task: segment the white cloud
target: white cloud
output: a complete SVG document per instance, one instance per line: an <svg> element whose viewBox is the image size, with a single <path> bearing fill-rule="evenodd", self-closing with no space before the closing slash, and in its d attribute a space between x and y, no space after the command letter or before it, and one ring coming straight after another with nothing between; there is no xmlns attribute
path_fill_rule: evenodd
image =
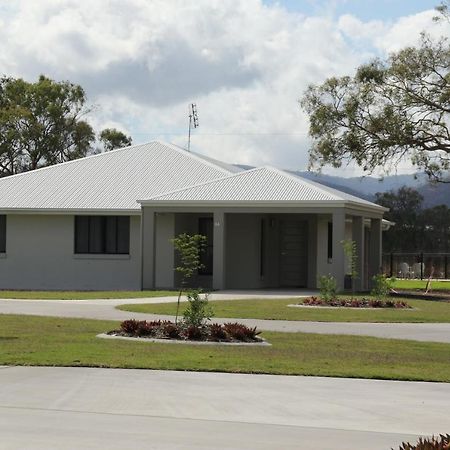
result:
<svg viewBox="0 0 450 450"><path fill-rule="evenodd" d="M57 79L68 79L85 87L91 102L100 105L90 119L97 129L113 124L131 134L137 143L176 133L170 139L182 145L186 143L187 106L190 101L197 101L201 127L193 135L193 148L223 160L248 164L272 164L282 167L300 169L307 166L308 132L307 118L300 109L298 100L309 83L321 83L328 76L352 73L360 63L378 53L391 51L414 41L422 29L433 27L432 33L442 33L442 25L432 25L430 11L389 23L378 21L363 22L349 14L333 20L332 15L307 17L291 13L280 7L263 5L260 0L198 0L194 2L178 0L92 0L85 2L70 0L16 0L13 8L8 0L0 0L0 10L9 11L0 23L0 73L34 79L41 73Z"/></svg>

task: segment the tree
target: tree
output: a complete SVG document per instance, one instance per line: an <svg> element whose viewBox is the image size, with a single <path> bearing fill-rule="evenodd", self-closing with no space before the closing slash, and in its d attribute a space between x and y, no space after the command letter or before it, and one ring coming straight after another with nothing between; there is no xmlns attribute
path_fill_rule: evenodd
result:
<svg viewBox="0 0 450 450"><path fill-rule="evenodd" d="M185 233L183 233L170 240L179 254L180 261L179 265L174 270L181 274L181 280L178 298L175 323L178 321L179 309L180 301L183 290L187 287L188 282L199 269L203 268L200 258L201 254L204 250L206 243L206 237L198 234L192 235Z"/></svg>
<svg viewBox="0 0 450 450"><path fill-rule="evenodd" d="M132 144L132 138L129 136L127 136L122 132L114 128L105 128L100 134L99 139L102 143L105 151L110 151L119 148L129 146Z"/></svg>
<svg viewBox="0 0 450 450"><path fill-rule="evenodd" d="M387 219L396 223L384 233L383 246L386 252L405 252L448 253L450 249L450 209L445 205L440 205L424 209L422 207L423 197L415 190L405 186L396 191L390 191L382 193L377 193L375 202L390 209L386 214Z"/></svg>
<svg viewBox="0 0 450 450"><path fill-rule="evenodd" d="M91 126L85 121L80 118L90 110L85 106L86 98L84 90L79 86L66 81L56 82L44 76L40 76L37 82L33 83L9 77L0 78L0 176L9 175L86 156L95 140L95 135Z"/></svg>
<svg viewBox="0 0 450 450"><path fill-rule="evenodd" d="M386 251L391 252L402 252L417 251L419 247L418 237L419 233L419 220L422 210L423 197L414 189L403 186L397 191L392 190L390 191L376 194L375 203L390 209L385 215L386 218L396 224L384 233L383 244Z"/></svg>
<svg viewBox="0 0 450 450"><path fill-rule="evenodd" d="M322 85L309 87L301 100L302 107L308 113L310 120L309 134L314 139L310 155L310 166L330 164L334 167L339 167L345 162L354 161L365 171L370 172L380 167L387 169L404 158L411 158L413 164L427 173L431 179L438 181L449 181L450 155L450 46L446 39L434 42L423 34L419 47L409 47L390 55L386 60L376 59L358 68L355 75L329 78Z"/></svg>
<svg viewBox="0 0 450 450"><path fill-rule="evenodd" d="M444 0L435 8L439 15L433 18L434 20L438 22L444 20L450 21L450 1L448 0Z"/></svg>

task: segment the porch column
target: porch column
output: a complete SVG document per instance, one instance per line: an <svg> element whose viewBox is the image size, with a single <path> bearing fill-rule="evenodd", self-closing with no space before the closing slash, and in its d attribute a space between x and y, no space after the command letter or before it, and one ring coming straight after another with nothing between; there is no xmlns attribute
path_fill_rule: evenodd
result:
<svg viewBox="0 0 450 450"><path fill-rule="evenodd" d="M365 282L364 263L365 259L364 250L365 246L364 239L364 218L361 216L352 216L352 239L356 245L356 270L358 275L355 281L355 291L362 291L365 287Z"/></svg>
<svg viewBox="0 0 450 450"><path fill-rule="evenodd" d="M382 219L371 219L370 237L369 258L369 286L371 285L372 277L377 274L380 273L382 264Z"/></svg>
<svg viewBox="0 0 450 450"><path fill-rule="evenodd" d="M213 215L214 228L213 237L213 276L212 285L213 289L225 289L225 254L226 246L225 237L226 233L225 226L225 214L221 211L215 211Z"/></svg>
<svg viewBox="0 0 450 450"><path fill-rule="evenodd" d="M141 241L142 263L141 265L142 269L142 289L153 289L155 285L154 272L155 274L155 214L153 210L149 208L144 207L142 208L141 223Z"/></svg>
<svg viewBox="0 0 450 450"><path fill-rule="evenodd" d="M345 212L342 208L341 210L335 210L332 215L332 271L333 271L332 275L336 278L338 291L344 290L344 280L346 269L346 264L344 250L342 243L345 238Z"/></svg>

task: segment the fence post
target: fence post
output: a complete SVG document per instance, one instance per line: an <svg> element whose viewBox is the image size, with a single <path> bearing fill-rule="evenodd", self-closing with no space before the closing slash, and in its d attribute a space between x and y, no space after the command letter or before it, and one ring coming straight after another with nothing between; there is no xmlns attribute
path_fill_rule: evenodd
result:
<svg viewBox="0 0 450 450"><path fill-rule="evenodd" d="M421 280L423 280L423 260L424 260L423 256L423 252L421 252L420 257L420 266L421 276Z"/></svg>
<svg viewBox="0 0 450 450"><path fill-rule="evenodd" d="M448 255L446 254L444 258L444 278L447 279L448 279Z"/></svg>
<svg viewBox="0 0 450 450"><path fill-rule="evenodd" d="M390 256L390 278L394 277L393 276L393 254L391 251Z"/></svg>

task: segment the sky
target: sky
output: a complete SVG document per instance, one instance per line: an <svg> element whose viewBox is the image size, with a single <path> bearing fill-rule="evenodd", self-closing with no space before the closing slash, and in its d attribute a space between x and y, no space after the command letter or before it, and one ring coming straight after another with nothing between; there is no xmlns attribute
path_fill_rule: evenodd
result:
<svg viewBox="0 0 450 450"><path fill-rule="evenodd" d="M192 132L192 150L232 163L254 165L269 165L292 170L306 170L308 163L308 150L311 144L308 134L308 118L299 106L299 100L309 84L320 84L329 76L351 75L360 64L418 42L420 32L425 30L432 36L450 35L449 23L436 24L432 20L437 0L195 0L0 0L0 74L35 81L41 73L56 80L68 80L83 86L93 110L86 118L98 132L106 127L115 127L130 135L136 144L158 139L187 146L188 105L193 102L197 105L200 126ZM325 173L353 176L362 174L357 168L350 166L339 170L324 168ZM412 168L406 163L396 169L400 173L411 172Z"/></svg>

